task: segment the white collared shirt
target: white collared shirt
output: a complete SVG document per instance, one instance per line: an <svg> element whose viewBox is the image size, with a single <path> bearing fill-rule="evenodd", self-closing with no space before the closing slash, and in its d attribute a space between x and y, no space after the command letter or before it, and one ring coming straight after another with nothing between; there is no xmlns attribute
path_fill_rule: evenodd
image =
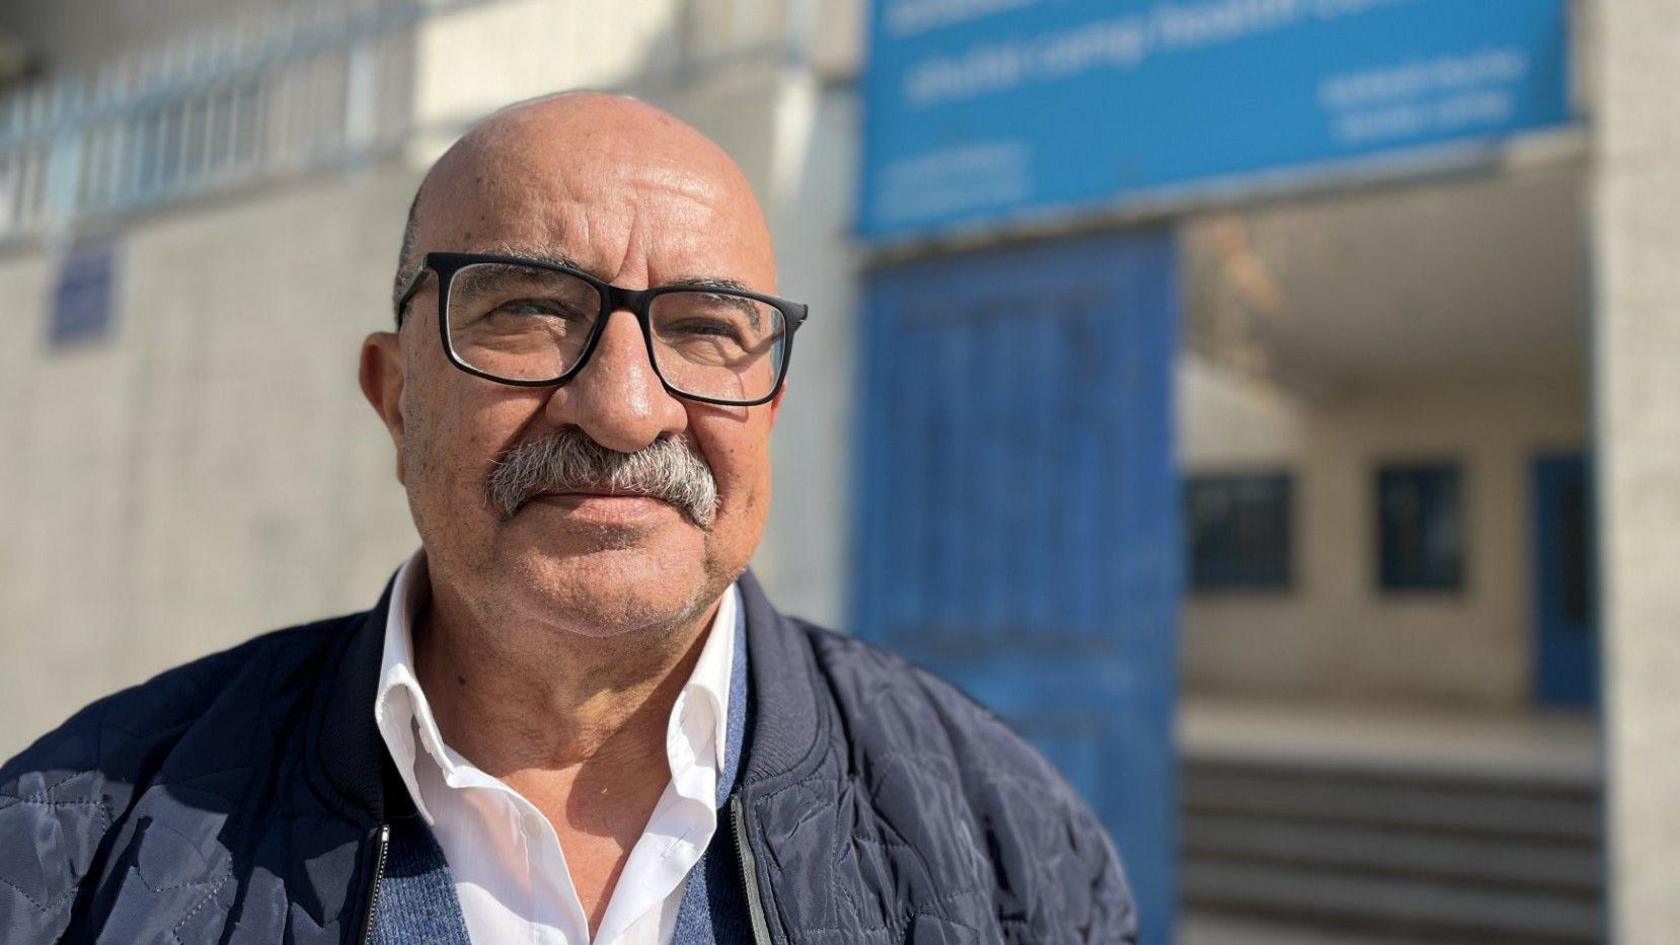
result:
<svg viewBox="0 0 1680 945"><path fill-rule="evenodd" d="M595 940L590 939L588 922L554 829L532 803L504 782L487 774L444 743L414 669L412 620L430 593L423 548L398 571L386 626L381 678L375 704L375 722L419 812L435 834L449 866L470 938L477 943L548 945L670 945L688 875L711 840L717 825L716 794L724 747L739 595L734 584L725 592L692 674L677 698L667 725L668 783L614 887Z"/></svg>

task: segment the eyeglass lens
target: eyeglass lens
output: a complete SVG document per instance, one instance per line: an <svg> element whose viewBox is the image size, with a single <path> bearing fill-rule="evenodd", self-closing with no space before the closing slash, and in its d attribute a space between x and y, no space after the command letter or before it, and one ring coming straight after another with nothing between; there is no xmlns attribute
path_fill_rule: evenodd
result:
<svg viewBox="0 0 1680 945"><path fill-rule="evenodd" d="M593 285L574 276L553 270L502 263L473 263L455 272L448 291L446 318L449 341L455 356L471 368L504 380L540 382L559 379L577 364L601 314L601 296ZM648 312L654 364L663 381L681 393L723 401L750 401L769 396L781 372L787 336L784 314L775 306L722 290L695 289L662 293L652 298Z"/></svg>

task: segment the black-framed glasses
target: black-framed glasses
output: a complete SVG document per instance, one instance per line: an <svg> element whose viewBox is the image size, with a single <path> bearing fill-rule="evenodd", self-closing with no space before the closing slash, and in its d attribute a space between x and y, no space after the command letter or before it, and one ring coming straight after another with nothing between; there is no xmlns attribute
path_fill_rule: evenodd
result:
<svg viewBox="0 0 1680 945"><path fill-rule="evenodd" d="M670 394L720 405L751 406L771 401L785 380L793 333L807 319L806 305L739 288L708 283L669 285L634 291L615 286L567 266L513 256L430 252L397 301L398 324L429 270L438 277L439 338L452 365L470 374L508 385L537 387L564 384L586 365L611 314L623 308L637 316L654 370Z"/></svg>

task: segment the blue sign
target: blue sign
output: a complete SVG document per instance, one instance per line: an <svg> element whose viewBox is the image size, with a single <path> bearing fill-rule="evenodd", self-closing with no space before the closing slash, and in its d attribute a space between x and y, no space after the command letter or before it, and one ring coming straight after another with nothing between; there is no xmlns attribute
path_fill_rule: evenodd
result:
<svg viewBox="0 0 1680 945"><path fill-rule="evenodd" d="M64 256L53 288L48 329L48 344L51 349L62 349L90 343L105 338L111 330L115 276L115 247L111 242L99 242L75 246Z"/></svg>
<svg viewBox="0 0 1680 945"><path fill-rule="evenodd" d="M1166 230L1148 230L943 256L873 271L863 318L853 596L849 627L948 679L1000 714L1052 761L1106 825L1124 860L1148 945L1169 944L1175 904L1177 798L1172 720L1177 699L1176 621L1181 589L1180 507L1171 432L1178 279L1173 238Z"/></svg>
<svg viewBox="0 0 1680 945"><path fill-rule="evenodd" d="M965 228L990 220L1060 214L1215 185L1235 185L1257 175L1431 146L1492 140L1570 122L1568 0L875 0L872 17L860 226L863 235L883 239Z"/></svg>

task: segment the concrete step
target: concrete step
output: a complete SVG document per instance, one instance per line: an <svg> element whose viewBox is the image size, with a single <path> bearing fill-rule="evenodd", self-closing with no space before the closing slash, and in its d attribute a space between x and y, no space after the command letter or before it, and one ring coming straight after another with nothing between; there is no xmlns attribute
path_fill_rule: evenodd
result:
<svg viewBox="0 0 1680 945"><path fill-rule="evenodd" d="M1539 840L1340 823L1326 823L1255 816L1199 813L1184 820L1183 851L1190 859L1217 859L1343 869L1374 875L1422 878L1506 888L1553 891L1563 895L1592 898L1602 883L1602 864L1596 844Z"/></svg>
<svg viewBox="0 0 1680 945"><path fill-rule="evenodd" d="M1511 942L1585 945L1601 941L1603 917L1595 899L1523 892L1386 876L1365 876L1331 868L1281 867L1267 863L1223 862L1194 857L1185 862L1182 891L1188 908L1198 913L1269 916L1320 929L1367 930L1406 935L1429 941L1474 941L1488 945Z"/></svg>
<svg viewBox="0 0 1680 945"><path fill-rule="evenodd" d="M1259 762L1191 760L1186 760L1181 776L1181 794L1187 815L1208 814L1248 815L1326 823L1423 829L1472 835L1597 844L1600 830L1596 785L1551 779L1535 780L1508 777L1454 776L1334 767L1330 765L1275 765Z"/></svg>
<svg viewBox="0 0 1680 945"><path fill-rule="evenodd" d="M1190 757L1182 763L1184 902L1189 915L1257 917L1327 933L1362 932L1447 942L1594 943L1602 940L1602 880L1598 788L1592 776L1545 771L1536 775L1512 768L1452 770L1436 766L1413 771L1398 765L1344 764L1332 760Z"/></svg>
<svg viewBox="0 0 1680 945"><path fill-rule="evenodd" d="M1226 916L1191 912L1180 916L1177 929L1176 945L1437 945L1422 939L1392 936L1370 931L1355 931L1328 929L1292 922L1246 916Z"/></svg>

